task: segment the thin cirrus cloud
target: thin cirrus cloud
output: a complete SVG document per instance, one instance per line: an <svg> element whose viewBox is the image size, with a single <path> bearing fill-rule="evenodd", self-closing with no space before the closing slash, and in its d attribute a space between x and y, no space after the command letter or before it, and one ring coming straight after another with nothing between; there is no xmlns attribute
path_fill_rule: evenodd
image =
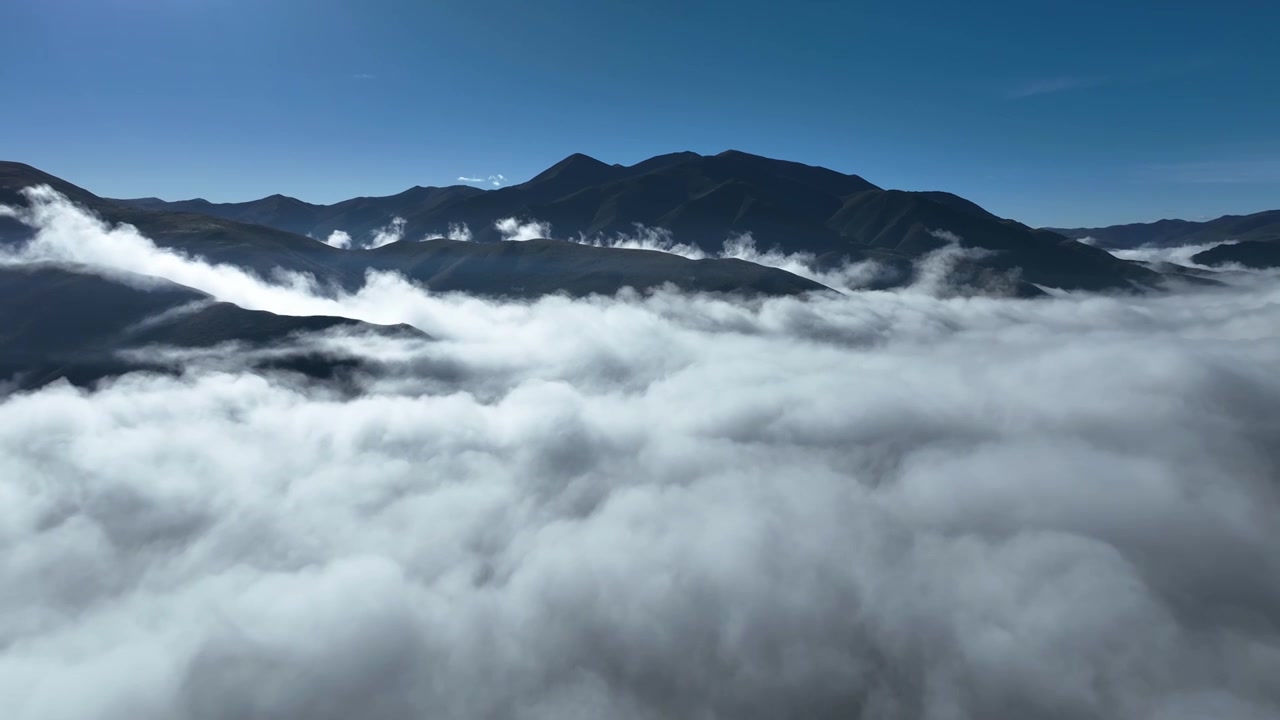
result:
<svg viewBox="0 0 1280 720"><path fill-rule="evenodd" d="M475 184L488 184L494 187L499 187L506 184L507 180L503 174L494 174L483 177L476 177L460 176L456 179L460 182Z"/></svg>
<svg viewBox="0 0 1280 720"><path fill-rule="evenodd" d="M1094 87L1104 84L1105 79L1096 77L1068 76L1035 79L1010 89L1006 94L1008 99L1020 99L1044 95L1048 95Z"/></svg>

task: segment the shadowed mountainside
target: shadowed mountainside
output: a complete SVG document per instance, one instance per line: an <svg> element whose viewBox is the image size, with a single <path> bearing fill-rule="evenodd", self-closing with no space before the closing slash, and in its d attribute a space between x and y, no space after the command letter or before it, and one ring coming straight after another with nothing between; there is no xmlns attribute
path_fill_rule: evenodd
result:
<svg viewBox="0 0 1280 720"><path fill-rule="evenodd" d="M436 292L458 291L478 294L532 297L559 292L571 287L573 295L612 294L625 285L643 290L669 284L683 290L730 293L754 292L769 295L788 295L825 288L821 285L780 270L736 259L690 259L656 251L592 247L545 239L522 242L481 243L436 239L426 241L394 243L365 253L370 267L400 272Z"/></svg>
<svg viewBox="0 0 1280 720"><path fill-rule="evenodd" d="M645 291L668 283L691 292L731 292L743 294L793 294L826 289L820 284L777 269L736 260L691 260L662 252L591 247L567 242L504 243L501 247L441 240L424 243L394 243L375 251L344 251L292 232L208 215L134 206L106 200L65 181L21 163L0 163L0 204L26 206L28 202L20 189L45 184L111 223L130 223L161 247L244 268L266 278L278 270L309 273L323 283L353 289L361 285L368 270L396 271L431 288L487 295L533 296L561 292L576 296L598 293L612 294L626 286ZM31 229L11 218L0 218L0 239L15 242L30 236Z"/></svg>
<svg viewBox="0 0 1280 720"><path fill-rule="evenodd" d="M760 248L812 253L831 265L845 258L856 260L911 261L945 244L938 232L955 233L964 246L994 251L978 264L993 270L1021 269L1023 279L1036 284L1073 289L1122 290L1159 284L1159 274L1047 230L1039 230L995 216L963 198L943 192L910 192L882 189L855 175L733 151L707 156L689 152L659 156L631 166L609 165L581 154L572 155L524 183L487 191L470 188L417 188L389 198L360 198L329 206L311 205L279 196L244 203L216 204L199 201L165 203L152 199L118 201L138 208L192 210L323 238L338 229L365 243L394 217L405 219L405 238L443 236L451 224L465 223L479 242L501 239L495 223L505 217L548 222L557 238L605 237L634 232L637 224L671 231L677 240L715 253L729 236L750 232ZM351 211L353 202L371 210L358 215Z"/></svg>
<svg viewBox="0 0 1280 720"><path fill-rule="evenodd" d="M0 381L17 376L19 387L35 387L62 376L81 386L108 376L139 369L165 370L164 364L123 357L122 352L153 346L184 349L207 348L230 342L244 349L270 348L298 334L338 329L353 331L421 335L409 326L378 326L337 316L295 317L244 309L229 303L217 302L202 292L156 278L126 274L99 275L82 268L37 264L21 266L0 266ZM339 358L297 354L278 358L276 368L293 370L316 376L326 376L352 361Z"/></svg>

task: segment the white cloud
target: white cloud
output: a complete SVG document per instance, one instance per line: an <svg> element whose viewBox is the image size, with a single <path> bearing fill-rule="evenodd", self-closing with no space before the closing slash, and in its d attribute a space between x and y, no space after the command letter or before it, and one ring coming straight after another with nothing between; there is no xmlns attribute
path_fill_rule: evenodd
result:
<svg viewBox="0 0 1280 720"><path fill-rule="evenodd" d="M461 224L450 224L448 234L446 235L447 239L460 242L468 242L472 241L472 234L465 222Z"/></svg>
<svg viewBox="0 0 1280 720"><path fill-rule="evenodd" d="M500 233L502 241L524 241L547 238L551 237L551 224L535 221L523 222L513 217L498 220L494 226Z"/></svg>
<svg viewBox="0 0 1280 720"><path fill-rule="evenodd" d="M482 177L474 177L460 176L456 179L461 182L476 184L489 184L495 187L499 187L507 183L504 175L500 174L495 174Z"/></svg>
<svg viewBox="0 0 1280 720"><path fill-rule="evenodd" d="M399 241L403 239L406 221L403 217L394 217L389 224L377 230L369 246L369 249L377 248Z"/></svg>
<svg viewBox="0 0 1280 720"><path fill-rule="evenodd" d="M473 239L471 231L466 223L451 223L448 228L448 232L443 234L439 233L430 234L425 239L447 239L459 242L471 242Z"/></svg>
<svg viewBox="0 0 1280 720"><path fill-rule="evenodd" d="M350 249L352 245L352 237L347 233L340 230L334 230L324 242L333 247L341 249Z"/></svg>
<svg viewBox="0 0 1280 720"><path fill-rule="evenodd" d="M48 195L29 219L41 229L26 255L133 268L278 312L318 311L418 325L437 341L331 339L384 364L357 395L236 371L168 378L132 375L88 393L60 385L0 400L0 702L9 718L624 717L1041 717L1264 718L1280 713L1280 640L1279 527L1280 417L1280 285L1261 275L1229 287L1143 298L1068 294L1045 300L937 297L917 289L750 301L666 293L508 303L424 292L384 275L353 296L315 297L305 281L274 287L238 271L159 251L128 228L107 228Z"/></svg>
<svg viewBox="0 0 1280 720"><path fill-rule="evenodd" d="M873 283L888 271L876 262L844 262L834 267L820 268L815 257L808 253L784 253L776 250L760 251L750 233L745 233L731 238L725 242L723 251L717 257L738 259L784 270L843 292L857 292Z"/></svg>

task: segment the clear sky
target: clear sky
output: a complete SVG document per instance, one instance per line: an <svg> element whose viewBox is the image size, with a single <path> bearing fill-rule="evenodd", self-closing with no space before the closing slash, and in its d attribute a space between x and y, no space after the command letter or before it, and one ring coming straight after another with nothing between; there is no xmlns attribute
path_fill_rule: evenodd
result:
<svg viewBox="0 0 1280 720"><path fill-rule="evenodd" d="M966 2L767 0L0 0L0 158L28 162L103 195L244 200L279 192L318 203L499 175L518 183L574 151L627 164L664 152L737 149L855 172L884 187L956 191L999 214L1037 225L1089 225L1250 212L1280 207L1280 3L1275 0L970 0Z"/></svg>

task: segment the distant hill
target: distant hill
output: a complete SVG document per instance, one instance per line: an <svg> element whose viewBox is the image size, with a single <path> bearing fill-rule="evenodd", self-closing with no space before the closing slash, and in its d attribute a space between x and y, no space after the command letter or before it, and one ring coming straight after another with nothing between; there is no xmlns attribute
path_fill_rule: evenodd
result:
<svg viewBox="0 0 1280 720"><path fill-rule="evenodd" d="M1271 242L1280 241L1280 210L1272 210L1243 216L1230 215L1203 222L1169 219L1148 223L1130 224L1096 228L1050 229L1050 230L1074 239L1093 238L1103 247L1125 249L1147 246L1154 247L1172 247L1228 241L1248 241Z"/></svg>
<svg viewBox="0 0 1280 720"><path fill-rule="evenodd" d="M945 244L938 231L957 234L965 246L995 251L978 264L995 270L1021 269L1024 280L1041 285L1073 289L1111 290L1158 285L1160 274L1047 230L1039 230L991 214L968 200L944 192L908 192L882 189L856 175L733 151L708 156L687 152L659 156L631 166L610 165L581 154L572 155L524 183L487 191L462 187L413 189L388 198L361 198L323 207L279 196L244 203L214 204L196 200L166 203L152 199L116 201L138 209L196 211L229 220L253 222L322 239L339 229L364 242L396 216L405 219L405 237L412 239L444 234L451 224L466 223L478 242L499 240L495 222L510 217L551 223L556 238L633 233L636 224L670 230L678 240L714 253L731 234L751 233L760 247L812 253L827 262L873 258L892 263L913 260Z"/></svg>
<svg viewBox="0 0 1280 720"><path fill-rule="evenodd" d="M355 234L366 234L386 224L394 216L423 213L485 192L471 186L452 186L444 188L415 187L393 196L355 198L331 205L315 205L279 194L250 202L215 204L203 199L169 202L153 198L117 200L117 204L153 210L204 214L245 223L262 225L323 240L335 230L357 229Z"/></svg>

